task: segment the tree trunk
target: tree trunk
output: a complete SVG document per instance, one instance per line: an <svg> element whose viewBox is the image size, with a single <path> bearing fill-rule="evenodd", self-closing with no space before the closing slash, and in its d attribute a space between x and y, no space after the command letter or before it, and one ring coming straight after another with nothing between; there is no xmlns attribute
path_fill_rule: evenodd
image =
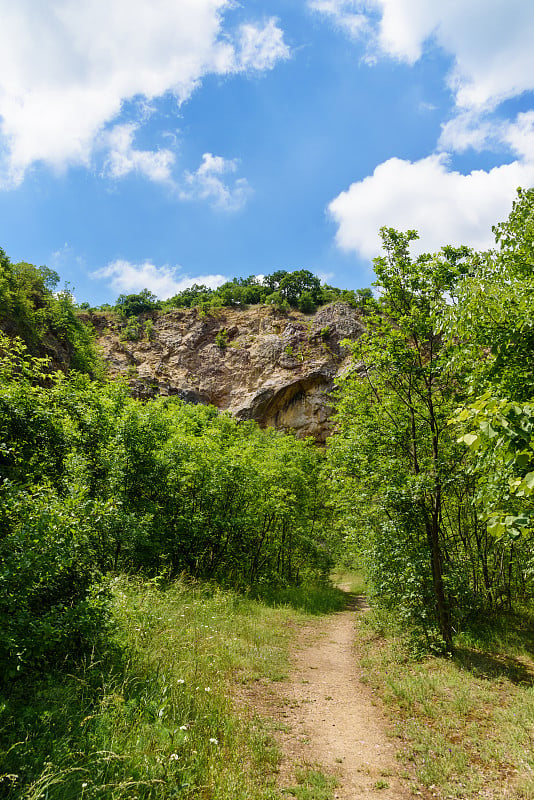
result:
<svg viewBox="0 0 534 800"><path fill-rule="evenodd" d="M449 604L446 595L443 581L442 564L442 558L439 535L439 518L437 515L437 509L433 508L431 519L428 519L428 515L425 516L425 523L428 542L430 549L433 586L437 620L440 633L446 645L447 652L451 653L453 650L452 635L452 628Z"/></svg>

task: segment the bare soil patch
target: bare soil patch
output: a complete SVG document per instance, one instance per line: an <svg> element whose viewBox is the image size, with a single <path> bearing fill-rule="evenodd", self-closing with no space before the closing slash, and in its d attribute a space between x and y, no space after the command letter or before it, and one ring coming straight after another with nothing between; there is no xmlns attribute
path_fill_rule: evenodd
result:
<svg viewBox="0 0 534 800"><path fill-rule="evenodd" d="M297 643L292 656L292 669L288 683L249 688L246 700L252 711L273 719L283 756L279 777L279 786L286 789L295 783L294 770L304 767L319 769L336 777L338 781L334 796L340 800L360 800L364 798L381 798L385 800L400 800L414 796L409 775L396 756L403 744L394 734L371 689L361 682L354 645L355 629L355 614L365 610L365 600L348 596L347 610L313 622L296 630Z"/></svg>

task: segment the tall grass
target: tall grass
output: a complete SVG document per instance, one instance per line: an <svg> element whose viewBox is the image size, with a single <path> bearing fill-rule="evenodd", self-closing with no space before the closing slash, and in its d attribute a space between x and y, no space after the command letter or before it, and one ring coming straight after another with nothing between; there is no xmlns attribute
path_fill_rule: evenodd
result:
<svg viewBox="0 0 534 800"><path fill-rule="evenodd" d="M488 618L457 638L455 655L449 659L430 657L416 660L409 654L409 642L388 617L375 611L359 619L360 658L366 680L375 688L385 702L404 744L399 753L399 759L414 764L418 779L436 798L490 798L512 800L532 800L534 796L534 656L531 612Z"/></svg>
<svg viewBox="0 0 534 800"><path fill-rule="evenodd" d="M104 653L94 653L74 672L67 675L59 668L25 685L14 685L11 692L0 699L0 797L12 800L76 800L114 800L140 798L199 800L272 800L279 797L274 785L278 761L277 749L266 725L239 712L233 700L235 684L259 680L281 681L286 674L290 624L299 614L287 604L274 607L209 586L180 582L167 586L121 578L113 581L113 613L116 621L115 636ZM331 605L331 593L323 590L308 593L308 602L315 607ZM317 600L321 592L329 599Z"/></svg>

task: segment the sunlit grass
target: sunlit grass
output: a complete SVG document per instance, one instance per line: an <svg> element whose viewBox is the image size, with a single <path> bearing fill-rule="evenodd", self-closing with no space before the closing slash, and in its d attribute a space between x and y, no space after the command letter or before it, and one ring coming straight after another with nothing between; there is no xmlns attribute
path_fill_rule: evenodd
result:
<svg viewBox="0 0 534 800"><path fill-rule="evenodd" d="M301 768L296 770L295 776L296 784L285 790L284 794L297 800L330 800L337 785L337 779L330 775L326 775L320 770L308 768Z"/></svg>
<svg viewBox="0 0 534 800"><path fill-rule="evenodd" d="M261 589L255 590L255 596L265 604L277 608L286 607L305 614L320 615L342 610L346 605L347 599L345 593L335 585L323 583L305 583L301 585L278 588L271 588L267 586Z"/></svg>
<svg viewBox="0 0 534 800"><path fill-rule="evenodd" d="M366 680L381 694L404 744L399 753L400 760L414 765L418 779L438 798L504 797L516 800L534 798L534 662L530 645L531 631L524 618L509 619L507 624L497 618L488 643L482 628L458 639L456 652L453 658L428 658L414 662L407 654L403 637L372 613L359 619L362 664ZM494 631L502 629L501 638Z"/></svg>
<svg viewBox="0 0 534 800"><path fill-rule="evenodd" d="M343 590L356 595L363 595L366 591L366 580L363 570L355 569L351 569L339 567L332 572L330 576L332 582L334 586L343 588Z"/></svg>
<svg viewBox="0 0 534 800"><path fill-rule="evenodd" d="M76 672L66 675L59 669L26 685L14 685L12 692L0 701L0 797L12 800L78 800L118 800L136 798L199 800L275 800L280 797L275 785L280 753L266 723L239 710L236 687L255 681L277 681L285 678L288 670L288 645L294 622L305 617L294 608L309 606L310 612L319 613L319 607L329 610L339 594L323 588L323 600L317 587L287 593L271 606L210 586L180 582L167 586L128 579L116 579L112 585L116 633L106 652L92 655Z"/></svg>

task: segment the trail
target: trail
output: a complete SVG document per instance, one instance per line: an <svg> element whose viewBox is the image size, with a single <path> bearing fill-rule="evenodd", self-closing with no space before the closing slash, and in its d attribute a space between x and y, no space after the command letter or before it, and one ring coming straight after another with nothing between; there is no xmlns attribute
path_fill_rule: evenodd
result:
<svg viewBox="0 0 534 800"><path fill-rule="evenodd" d="M340 800L360 800L374 798L385 800L401 800L412 796L409 779L399 777L406 770L395 757L401 743L392 735L388 735L389 725L374 698L373 691L362 683L354 650L355 614L363 603L362 599L349 596L348 609L299 629L297 647L293 655L293 666L289 681L278 685L277 694L272 696L267 713L277 721L280 729L279 743L283 753L279 784L282 789L295 784L293 776L295 767L315 768L336 776L338 783L334 796Z"/></svg>

